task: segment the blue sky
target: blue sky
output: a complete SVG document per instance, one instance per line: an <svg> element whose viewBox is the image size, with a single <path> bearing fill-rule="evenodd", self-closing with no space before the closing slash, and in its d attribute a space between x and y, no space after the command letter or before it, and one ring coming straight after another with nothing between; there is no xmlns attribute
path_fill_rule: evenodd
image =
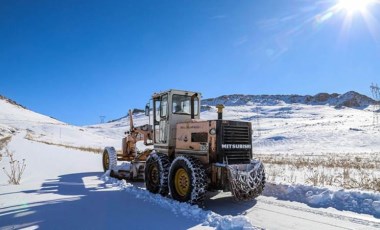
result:
<svg viewBox="0 0 380 230"><path fill-rule="evenodd" d="M143 108L153 92L173 88L203 92L204 98L236 93L247 94L315 94L320 92L341 93L351 90L370 95L369 87L372 82L380 82L380 8L378 2L367 5L365 14L361 11L349 12L345 9L337 8L338 0L286 0L204 1L176 0L171 1L89 0L41 0L37 1L1 0L0 8L0 93L33 110L72 124L81 125L99 122L99 115L106 115L106 120L118 118L126 114L129 108Z"/></svg>

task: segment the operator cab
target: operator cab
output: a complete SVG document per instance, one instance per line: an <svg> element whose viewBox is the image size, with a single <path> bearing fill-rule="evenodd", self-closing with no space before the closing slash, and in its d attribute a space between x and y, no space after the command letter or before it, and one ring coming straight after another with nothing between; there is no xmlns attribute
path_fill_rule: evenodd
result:
<svg viewBox="0 0 380 230"><path fill-rule="evenodd" d="M151 124L153 124L153 142L157 151L171 155L174 152L176 140L176 124L182 122L190 121L193 119L200 119L200 101L201 93L172 89L167 91L152 94L153 115ZM150 115L150 105L147 105L145 113ZM151 117L148 118L151 122Z"/></svg>

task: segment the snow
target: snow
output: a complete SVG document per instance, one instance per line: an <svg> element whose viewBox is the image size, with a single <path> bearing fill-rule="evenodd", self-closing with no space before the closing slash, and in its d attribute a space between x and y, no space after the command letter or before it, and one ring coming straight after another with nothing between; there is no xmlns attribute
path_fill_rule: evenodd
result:
<svg viewBox="0 0 380 230"><path fill-rule="evenodd" d="M24 133L21 132L14 136L7 147L14 152L16 157L26 159L27 165L25 173L20 186L6 185L6 178L4 174L0 174L0 215L1 219L0 229L36 228L49 229L100 229L125 227L127 220L128 228L139 229L149 229L157 227L158 222L162 229L212 228L219 229L256 229L245 216L222 216L185 203L181 203L174 200L150 193L143 187L138 187L125 182L107 178L107 174L101 173L101 155L31 141L24 138ZM7 161L0 161L0 167L7 167ZM126 167L123 163L120 167Z"/></svg>
<svg viewBox="0 0 380 230"><path fill-rule="evenodd" d="M25 109L0 99L0 142L5 137L11 137L7 146L9 150L14 151L16 159L25 159L27 166L20 186L8 185L6 175L0 172L0 229L40 228L45 229L97 229L120 228L143 229L159 228L168 229L255 229L255 226L272 229L337 229L341 228L366 229L380 229L380 196L378 192L359 190L345 190L335 186L319 187L307 185L297 179L291 184L277 182L267 184L263 195L251 202L235 202L229 193L208 194L205 204L201 207L178 202L166 197L149 193L141 182L128 183L107 178L102 171L101 154L85 151L87 147L95 149L110 146L120 149L121 139L129 128L129 117L108 123L82 127L73 126ZM253 143L255 155L268 155L277 156L285 154L297 156L311 156L316 157L334 154L345 156L366 156L371 157L378 156L380 147L379 128L372 125L372 107L357 109L342 107L338 109L329 105L317 103L313 104L293 103L281 100L274 101L267 97L232 106L225 106L223 117L227 119L252 121L253 127ZM216 109L212 107L201 114L202 119L216 119ZM149 120L142 114L134 115L135 126L146 124ZM7 157L0 160L0 168L8 167ZM370 174L376 177L379 170L375 167ZM119 164L120 168L128 169L129 163ZM137 147L143 151L145 147L140 141ZM282 172L289 176L290 171ZM298 173L306 173L300 169Z"/></svg>
<svg viewBox="0 0 380 230"><path fill-rule="evenodd" d="M372 202L372 207L377 214L378 216L380 212L380 200L377 200ZM355 200L356 204L357 206L357 203Z"/></svg>
<svg viewBox="0 0 380 230"><path fill-rule="evenodd" d="M332 190L328 188L323 188L298 184L298 185L275 184L267 183L264 193L265 196L273 196L279 199L301 202L311 206L321 208L333 207L339 210L347 210L359 213L370 214L380 219L379 204L380 206L380 193L375 193L359 191L351 191L342 189L336 190Z"/></svg>
<svg viewBox="0 0 380 230"><path fill-rule="evenodd" d="M79 127L67 124L46 116L28 110L16 105L11 104L4 100L0 100L0 132L2 135L14 133L17 130L26 131L25 136L32 140L51 144L71 146L81 148L91 147L92 148L99 148L103 149L106 145L120 145L120 140L113 137L92 132L84 127ZM4 129L7 132L3 132Z"/></svg>
<svg viewBox="0 0 380 230"><path fill-rule="evenodd" d="M124 181L118 181L112 178L109 178L106 173L102 178L106 183L110 183L114 187L118 187L136 198L145 202L159 206L164 209L169 210L177 217L182 216L200 223L200 226L205 226L212 227L218 229L257 229L250 222L247 217L241 216L222 216L210 211L206 211L200 208L196 205L191 205L187 203L181 203L177 201L167 198L161 196L161 195L149 193L147 190L140 188Z"/></svg>

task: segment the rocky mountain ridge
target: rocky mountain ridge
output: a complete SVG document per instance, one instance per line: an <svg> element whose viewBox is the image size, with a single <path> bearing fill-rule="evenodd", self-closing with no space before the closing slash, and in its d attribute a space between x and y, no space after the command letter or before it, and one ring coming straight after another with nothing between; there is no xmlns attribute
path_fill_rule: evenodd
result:
<svg viewBox="0 0 380 230"><path fill-rule="evenodd" d="M318 105L326 105L333 106L336 108L346 107L362 109L377 102L367 96L360 94L354 91L350 91L343 94L331 93L333 94L325 93L320 93L313 96L309 95L245 95L241 94L225 95L218 97L214 98L204 99L201 101L202 106L214 106L218 104L223 104L226 106L258 105L264 105L268 106L273 105L279 105L284 103L288 104L292 104L299 103L297 104Z"/></svg>
<svg viewBox="0 0 380 230"><path fill-rule="evenodd" d="M0 100L4 100L11 104L18 106L22 108L27 109L25 106L21 105L15 101L4 96L0 95Z"/></svg>

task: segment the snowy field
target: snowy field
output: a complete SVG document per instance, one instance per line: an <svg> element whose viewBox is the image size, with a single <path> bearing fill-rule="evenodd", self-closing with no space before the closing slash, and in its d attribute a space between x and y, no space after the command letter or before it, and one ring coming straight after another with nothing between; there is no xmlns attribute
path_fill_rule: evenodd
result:
<svg viewBox="0 0 380 230"><path fill-rule="evenodd" d="M376 183L379 181L380 149L380 128L372 126L372 115L371 108L358 109L346 108L336 109L330 106L280 103L276 104L252 104L226 107L224 111L224 119L244 120L252 121L254 133L252 138L254 149L254 154L265 162L269 182L262 197L250 202L235 202L229 193L220 193L210 194L204 205L200 207L177 202L165 197L151 194L146 191L143 183L128 183L108 178L102 171L100 150L105 146L110 145L120 149L120 142L124 132L129 129L129 117L109 123L80 127L66 124L49 117L27 110L0 99L0 146L14 152L16 160L25 159L26 169L21 181L21 185L8 185L6 174L0 172L0 229L97 229L120 228L143 229L253 229L257 228L278 229L380 229L380 194ZM216 110L212 107L200 115L204 119L216 119ZM142 114L136 114L134 117L136 126L146 124L149 120ZM3 156L0 167L9 170L8 158Z"/></svg>

